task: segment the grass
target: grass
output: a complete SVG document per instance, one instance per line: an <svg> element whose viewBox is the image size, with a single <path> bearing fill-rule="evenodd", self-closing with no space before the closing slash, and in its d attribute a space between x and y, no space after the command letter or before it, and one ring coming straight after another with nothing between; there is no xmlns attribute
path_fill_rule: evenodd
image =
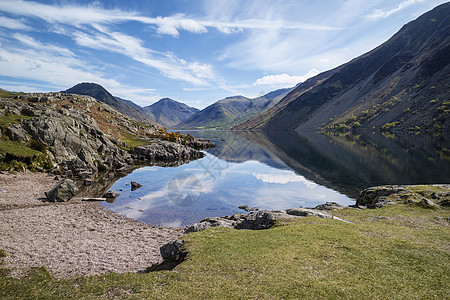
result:
<svg viewBox="0 0 450 300"><path fill-rule="evenodd" d="M135 135L122 131L121 132L120 136L122 141L126 143L127 147L126 150L127 150L140 146L147 145L148 143L149 142Z"/></svg>
<svg viewBox="0 0 450 300"><path fill-rule="evenodd" d="M19 142L7 140L8 139L0 139L0 154L4 155L9 154L15 157L20 158L25 158L32 157L40 153L39 151L32 149L24 144Z"/></svg>
<svg viewBox="0 0 450 300"><path fill-rule="evenodd" d="M13 124L20 123L22 119L29 119L33 118L29 116L17 115L10 115L6 116L0 116L0 128L5 129L11 124Z"/></svg>
<svg viewBox="0 0 450 300"><path fill-rule="evenodd" d="M255 231L243 231L221 228L215 228L185 236L188 259L171 271L162 271L145 274L112 274L70 279L55 279L43 268L30 269L26 277L19 279L0 277L0 299L18 298L23 299L97 299L101 298L148 299L364 299L450 299L450 257L449 248L450 234L448 221L449 211L444 209L430 210L411 205L398 204L385 206L376 210L345 209L333 213L354 223L350 224L334 220L311 217L287 221L269 230Z"/></svg>
<svg viewBox="0 0 450 300"><path fill-rule="evenodd" d="M43 171L46 169L51 168L51 163L45 151L47 147L43 144L37 141L31 140L27 142L11 141L5 134L7 128L12 124L19 123L24 119L29 119L33 117L18 115L10 115L6 116L0 116L0 129L4 135L0 139L0 153L5 159L0 160L0 170L16 171L28 169L34 171Z"/></svg>

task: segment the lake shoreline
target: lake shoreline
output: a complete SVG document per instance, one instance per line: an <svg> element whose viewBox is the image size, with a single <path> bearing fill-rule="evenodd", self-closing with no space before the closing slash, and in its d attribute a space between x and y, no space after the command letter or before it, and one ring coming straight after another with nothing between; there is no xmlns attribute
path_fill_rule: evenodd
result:
<svg viewBox="0 0 450 300"><path fill-rule="evenodd" d="M142 272L148 267L162 262L160 247L178 239L183 235L183 228L168 228L152 226L115 213L97 203L83 202L76 198L64 203L52 203L44 202L44 192L48 191L59 182L51 174L23 172L15 174L1 174L0 209L0 226L5 229L0 233L0 248L6 252L3 267L11 269L9 276L21 277L27 268L45 266L54 277L63 278L111 273ZM355 206L360 209L372 205L381 207L401 198L391 196L405 191L404 186L385 186L367 189L366 200L357 202ZM426 199L436 197L436 191L432 191L429 195L418 193L417 204L422 206L431 205ZM448 204L449 193L444 195ZM449 185L434 185L444 187L448 189Z"/></svg>
<svg viewBox="0 0 450 300"><path fill-rule="evenodd" d="M9 276L20 277L25 275L29 267L46 267L54 277L63 278L111 273L141 272L151 265L162 261L159 248L163 245L179 238L182 234L181 228L165 228L153 226L119 215L99 205L99 203L83 202L76 198L64 203L55 203L43 202L46 193L60 182L55 180L53 174L24 172L22 173L0 175L0 227L0 249L6 252L2 267L11 269Z"/></svg>

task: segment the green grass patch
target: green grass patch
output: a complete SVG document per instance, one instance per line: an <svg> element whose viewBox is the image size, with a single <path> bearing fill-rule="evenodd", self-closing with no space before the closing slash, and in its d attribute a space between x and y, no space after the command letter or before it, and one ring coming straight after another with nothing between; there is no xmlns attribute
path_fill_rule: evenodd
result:
<svg viewBox="0 0 450 300"><path fill-rule="evenodd" d="M121 132L121 140L127 144L127 149L125 150L129 150L136 147L149 144L148 143L148 141L126 132Z"/></svg>
<svg viewBox="0 0 450 300"><path fill-rule="evenodd" d="M12 98L16 95L14 93L1 89L0 90L0 98Z"/></svg>
<svg viewBox="0 0 450 300"><path fill-rule="evenodd" d="M185 236L186 242L185 246L189 253L187 260L171 271L162 271L145 274L113 274L67 279L55 279L44 269L32 269L32 273L21 279L0 276L0 298L91 299L116 297L130 299L387 299L447 299L450 292L450 258L449 247L450 233L446 219L450 214L448 210L427 210L416 206L399 204L386 206L376 210L344 209L333 213L354 223L350 224L334 220L311 217L289 221L269 230L256 231L215 228Z"/></svg>
<svg viewBox="0 0 450 300"><path fill-rule="evenodd" d="M0 128L6 129L10 124L20 123L22 119L30 119L34 117L19 115L9 115L7 116L0 116Z"/></svg>
<svg viewBox="0 0 450 300"><path fill-rule="evenodd" d="M0 154L5 155L9 154L15 157L16 158L24 158L33 157L41 152L38 151L33 149L32 149L25 144L16 141L12 141L5 139L0 139Z"/></svg>

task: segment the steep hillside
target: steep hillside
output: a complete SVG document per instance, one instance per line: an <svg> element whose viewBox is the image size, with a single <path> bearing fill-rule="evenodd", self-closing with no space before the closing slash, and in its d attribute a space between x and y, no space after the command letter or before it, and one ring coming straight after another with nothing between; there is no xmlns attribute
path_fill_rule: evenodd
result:
<svg viewBox="0 0 450 300"><path fill-rule="evenodd" d="M149 106L142 108L143 111L146 115L160 124L167 127L171 128L178 124L182 122L199 111L198 109L168 98L164 98Z"/></svg>
<svg viewBox="0 0 450 300"><path fill-rule="evenodd" d="M216 102L189 118L184 122L176 126L178 129L228 129L249 119L272 107L282 99L291 89L280 89L257 98L252 99L241 96L234 96L223 99Z"/></svg>
<svg viewBox="0 0 450 300"><path fill-rule="evenodd" d="M151 120L137 109L129 105L125 102L112 95L104 88L100 85L93 83L80 83L67 90L63 92L65 93L83 95L90 96L108 105L124 115L135 119L141 121L151 122Z"/></svg>
<svg viewBox="0 0 450 300"><path fill-rule="evenodd" d="M124 103L132 108L133 108L142 114L148 117L152 120L155 121L152 117L153 116L147 116L145 109L137 104L130 100L125 99L115 96L114 97L114 98Z"/></svg>
<svg viewBox="0 0 450 300"><path fill-rule="evenodd" d="M417 131L446 131L450 129L450 121L448 117L450 105L448 94L450 83L450 54L450 2L439 6L406 25L388 41L371 51L341 66L312 78L297 87L276 105L264 113L235 128L238 129L263 129L267 130L288 129L296 129L300 131L331 130L346 130L355 129L364 131L375 130L400 132Z"/></svg>

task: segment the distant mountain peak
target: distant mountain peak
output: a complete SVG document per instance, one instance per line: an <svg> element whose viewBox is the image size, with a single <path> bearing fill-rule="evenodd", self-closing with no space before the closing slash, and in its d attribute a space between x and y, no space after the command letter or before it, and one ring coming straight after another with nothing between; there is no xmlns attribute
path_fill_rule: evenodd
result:
<svg viewBox="0 0 450 300"><path fill-rule="evenodd" d="M62 92L73 94L84 95L90 96L108 105L124 115L140 121L152 122L148 117L134 107L131 106L126 103L115 97L102 86L96 83L82 82Z"/></svg>
<svg viewBox="0 0 450 300"><path fill-rule="evenodd" d="M172 99L167 97L159 100L153 104L149 106L143 108L148 116L164 126L172 128L178 124L182 122L191 116L199 111L197 108L191 107L185 104Z"/></svg>
<svg viewBox="0 0 450 300"><path fill-rule="evenodd" d="M217 101L189 118L185 121L177 126L178 129L228 129L245 121L259 114L274 105L286 95L292 89L283 89L274 91L259 97L251 99L240 95L228 97L221 100Z"/></svg>

